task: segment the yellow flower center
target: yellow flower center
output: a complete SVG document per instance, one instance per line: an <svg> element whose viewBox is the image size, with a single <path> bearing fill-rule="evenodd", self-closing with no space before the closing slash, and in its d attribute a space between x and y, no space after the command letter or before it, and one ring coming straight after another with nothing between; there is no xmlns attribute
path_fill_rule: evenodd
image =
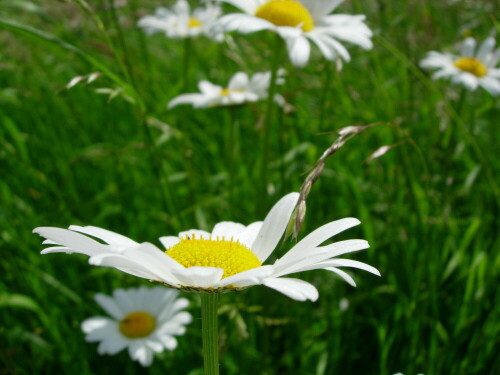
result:
<svg viewBox="0 0 500 375"><path fill-rule="evenodd" d="M122 334L128 338L139 338L146 337L151 334L154 330L156 326L156 321L154 317L150 314L146 312L139 311L127 314L119 324L119 329Z"/></svg>
<svg viewBox="0 0 500 375"><path fill-rule="evenodd" d="M220 268L224 270L223 279L241 272L261 266L261 262L249 248L238 242L223 240L214 240L198 239L186 237L166 251L166 254L187 268L196 266Z"/></svg>
<svg viewBox="0 0 500 375"><path fill-rule="evenodd" d="M197 28L202 26L202 25L201 21L196 18L192 18L191 16L188 21L188 27L191 28Z"/></svg>
<svg viewBox="0 0 500 375"><path fill-rule="evenodd" d="M243 89L233 89L225 88L221 90L220 95L220 96L225 97L230 95L231 93L236 92L240 92L242 93L246 91Z"/></svg>
<svg viewBox="0 0 500 375"><path fill-rule="evenodd" d="M486 66L482 62L475 58L465 57L457 59L454 63L455 67L461 70L472 74L478 77L482 77L486 75L488 70Z"/></svg>
<svg viewBox="0 0 500 375"><path fill-rule="evenodd" d="M299 1L291 0L272 0L266 3L265 3L258 7L255 16L266 20L277 26L286 26L295 27L300 26L304 32L311 31L314 27L314 22L312 17L307 8L302 5Z"/></svg>

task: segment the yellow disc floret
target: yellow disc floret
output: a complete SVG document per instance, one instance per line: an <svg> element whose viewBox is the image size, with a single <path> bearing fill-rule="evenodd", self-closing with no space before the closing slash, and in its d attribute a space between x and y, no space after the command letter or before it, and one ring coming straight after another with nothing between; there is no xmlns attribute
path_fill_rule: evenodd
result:
<svg viewBox="0 0 500 375"><path fill-rule="evenodd" d="M140 338L149 336L154 330L156 326L156 321L154 317L150 314L146 312L139 311L128 314L124 317L119 324L119 329L122 334L128 338Z"/></svg>
<svg viewBox="0 0 500 375"><path fill-rule="evenodd" d="M191 28L198 28L202 26L202 22L198 19L196 18L192 18L191 16L188 21L188 27Z"/></svg>
<svg viewBox="0 0 500 375"><path fill-rule="evenodd" d="M181 241L166 251L166 254L187 268L196 266L220 268L224 270L223 278L231 276L241 272L261 266L261 262L252 251L241 243L227 240L197 239L187 237L181 239Z"/></svg>
<svg viewBox="0 0 500 375"><path fill-rule="evenodd" d="M292 0L272 0L265 3L258 7L255 16L266 20L277 26L286 26L295 27L300 26L304 32L311 31L314 27L314 21L308 9L298 1Z"/></svg>
<svg viewBox="0 0 500 375"><path fill-rule="evenodd" d="M463 57L458 59L454 62L454 66L461 70L472 74L478 77L484 77L487 73L487 68L482 62L475 58Z"/></svg>

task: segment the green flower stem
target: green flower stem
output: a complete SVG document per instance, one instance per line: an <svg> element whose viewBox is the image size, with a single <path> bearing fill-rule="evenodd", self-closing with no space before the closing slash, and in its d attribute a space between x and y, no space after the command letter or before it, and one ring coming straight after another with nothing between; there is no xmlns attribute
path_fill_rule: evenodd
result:
<svg viewBox="0 0 500 375"><path fill-rule="evenodd" d="M235 203L235 197L236 175L235 165L237 162L238 155L237 150L239 143L237 138L238 128L238 114L237 112L240 108L232 106L227 109L227 136L226 147L227 157L229 201L229 210L230 214L233 214L232 210L233 210Z"/></svg>
<svg viewBox="0 0 500 375"><path fill-rule="evenodd" d="M272 53L271 76L266 109L262 132L262 141L263 155L261 169L261 186L260 197L265 203L267 196L268 173L269 159L270 129L270 125L272 121L273 108L275 104L274 99L276 92L277 80L279 65L281 57L281 53L283 46L283 42L280 36L276 35L274 48ZM263 203L261 206L266 207Z"/></svg>
<svg viewBox="0 0 500 375"><path fill-rule="evenodd" d="M183 60L183 90L184 92L188 90L189 85L190 67L190 59L192 51L191 52L192 48L191 44L192 44L191 38L187 37L184 39Z"/></svg>
<svg viewBox="0 0 500 375"><path fill-rule="evenodd" d="M462 88L459 98L454 108L457 118L453 119L446 134L444 138L444 146L452 155L452 151L453 150L449 149L454 147L453 139L461 122L463 122L462 115L464 104L466 100L467 94L467 88Z"/></svg>
<svg viewBox="0 0 500 375"><path fill-rule="evenodd" d="M202 333L203 351L205 375L219 375L218 350L218 330L217 317L218 297L218 293L202 293L201 296L202 324Z"/></svg>

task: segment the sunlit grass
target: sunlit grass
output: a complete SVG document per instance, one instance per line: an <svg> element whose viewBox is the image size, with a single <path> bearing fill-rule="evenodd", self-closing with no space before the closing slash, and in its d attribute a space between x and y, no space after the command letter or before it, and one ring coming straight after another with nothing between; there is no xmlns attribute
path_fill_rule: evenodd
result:
<svg viewBox="0 0 500 375"><path fill-rule="evenodd" d="M494 27L488 14L493 13L491 2L371 2L351 1L343 9L364 13L376 33L374 50L353 49L353 61L339 73L317 54L306 69L297 69L284 62L288 75L281 91L294 110L275 112L270 134L269 199L259 195L260 140L265 102L243 107L196 110L185 106L166 111L167 102L182 92L183 44L158 35L147 36L134 26L139 16L152 11L159 2L130 0L120 7L95 6L130 77L126 76L92 18L73 4L56 2L25 8L29 2L0 1L0 19L23 25L25 31L3 25L0 34L0 203L0 261L1 362L7 373L130 374L142 371L123 354L99 357L94 344L86 344L79 325L85 318L101 313L91 298L96 292L111 293L114 288L149 284L115 271L88 266L84 256L39 256L40 240L30 232L36 226L98 225L143 242L190 227L209 229L222 218L248 223L259 219L283 193L298 190L311 167L337 136L331 132L345 126L382 122L358 136L327 161L325 169L311 191L303 233L328 221L348 216L358 217L364 224L347 235L369 240L372 247L359 258L381 269L382 279L365 274L354 275L359 286L356 290L323 272L306 275L321 291L317 303L294 303L273 291L260 288L223 295L220 300L221 358L222 373L294 374L427 374L494 374L500 370L497 358L499 327L498 257L499 173L499 101L481 91L470 93L458 117L456 113L459 91L443 82L432 82L416 65L428 50L449 46L467 32L481 39ZM202 40L193 40L188 92L195 91L198 79L225 82L237 69L252 72L270 70L272 35L261 33L245 38L234 34L229 44L219 45ZM202 374L200 321L195 320L175 352L162 354L149 373ZM122 83L134 86L135 105L118 95L113 99L94 91L98 88L115 89ZM89 86L81 84L69 90L62 89L74 77L106 69L115 77L102 76ZM234 127L233 194L229 194L228 138L230 125ZM379 147L404 142L370 163L364 161ZM196 316L200 309L195 295L185 294L192 301L191 312ZM457 126L446 149L443 140L449 126ZM350 303L346 311L338 307L343 297ZM77 48L81 53L60 45L59 40Z"/></svg>

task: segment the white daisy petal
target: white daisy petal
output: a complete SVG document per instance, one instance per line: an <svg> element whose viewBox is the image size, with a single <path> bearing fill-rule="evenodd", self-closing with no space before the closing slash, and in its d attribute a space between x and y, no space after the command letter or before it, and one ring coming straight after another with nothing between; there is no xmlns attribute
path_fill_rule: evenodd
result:
<svg viewBox="0 0 500 375"><path fill-rule="evenodd" d="M191 230L180 232L178 236L179 238L183 238L188 237L193 238L193 236L196 238L209 239L211 235L212 234L206 231L194 229L191 229Z"/></svg>
<svg viewBox="0 0 500 375"><path fill-rule="evenodd" d="M258 221L260 222L255 222L249 225L241 232L234 238L249 248L253 248L252 247L256 239L258 234L262 227L263 221Z"/></svg>
<svg viewBox="0 0 500 375"><path fill-rule="evenodd" d="M491 95L496 96L500 95L500 80L496 78L492 77L485 77L480 80L479 81L479 85L489 92Z"/></svg>
<svg viewBox="0 0 500 375"><path fill-rule="evenodd" d="M345 271L338 269L334 267L328 267L323 269L336 273L338 275L349 284L354 287L356 287L356 284L353 278L348 274Z"/></svg>
<svg viewBox="0 0 500 375"><path fill-rule="evenodd" d="M173 275L178 279L180 284L186 286L201 288L208 288L212 286L218 282L222 277L224 270L220 268L210 267L188 267L190 268L178 269L172 271Z"/></svg>
<svg viewBox="0 0 500 375"><path fill-rule="evenodd" d="M158 277L156 275L142 265L136 262L131 260L125 256L120 254L110 253L106 253L93 256L89 258L89 264L98 266L115 268L129 274L142 278L154 280Z"/></svg>
<svg viewBox="0 0 500 375"><path fill-rule="evenodd" d="M270 265L267 265L245 271L225 278L218 282L217 287L223 287L229 285L240 288L252 285L262 284L263 279L267 278L273 275L274 268Z"/></svg>
<svg viewBox="0 0 500 375"><path fill-rule="evenodd" d="M325 241L339 233L359 224L360 224L360 220L353 218L345 218L327 224L317 229L305 237L300 241L289 251L275 263L276 267L280 266L300 254L310 249L315 248Z"/></svg>
<svg viewBox="0 0 500 375"><path fill-rule="evenodd" d="M327 266L340 267L348 267L357 268L369 272L378 276L381 276L380 272L375 268L367 264L358 261L346 259L335 259L327 261L317 264L323 266L329 265Z"/></svg>
<svg viewBox="0 0 500 375"><path fill-rule="evenodd" d="M299 197L299 193L290 193L279 200L267 215L253 245L252 250L255 254L262 262L266 260L277 245L285 231L293 211L297 203Z"/></svg>
<svg viewBox="0 0 500 375"><path fill-rule="evenodd" d="M49 227L40 227L33 230L33 232L54 242L61 245L66 249L69 247L70 251L64 250L73 253L78 253L90 256L101 253L106 252L107 248L98 242L83 235L66 229ZM54 250L50 251L54 253Z"/></svg>
<svg viewBox="0 0 500 375"><path fill-rule="evenodd" d="M177 340L173 337L169 335L162 335L158 337L161 342L162 342L166 349L170 350L174 350L177 346Z"/></svg>
<svg viewBox="0 0 500 375"><path fill-rule="evenodd" d="M476 46L476 42L474 38L473 38L470 37L465 39L462 45L461 54L462 56L467 57L473 57L475 48Z"/></svg>
<svg viewBox="0 0 500 375"><path fill-rule="evenodd" d="M495 40L493 37L489 37L480 46L476 55L476 58L481 61L485 61L487 57L491 53L495 46Z"/></svg>
<svg viewBox="0 0 500 375"><path fill-rule="evenodd" d="M162 236L164 237L160 237L159 239L163 246L164 246L165 250L176 244L180 241L179 237L175 236Z"/></svg>
<svg viewBox="0 0 500 375"><path fill-rule="evenodd" d="M136 241L134 241L129 238L117 233L104 229L92 226L86 226L84 227L80 226L72 225L67 229L77 232L89 235L97 238L102 240L107 243L112 245L133 246L139 245Z"/></svg>
<svg viewBox="0 0 500 375"><path fill-rule="evenodd" d="M87 319L82 323L81 327L82 329L85 333L89 333L93 331L99 330L109 326L112 321L111 319L104 317L94 317L92 318Z"/></svg>
<svg viewBox="0 0 500 375"><path fill-rule="evenodd" d="M101 294L96 294L94 298L97 303L110 315L114 318L118 320L122 319L124 314L122 310L116 303L113 299L105 295Z"/></svg>
<svg viewBox="0 0 500 375"><path fill-rule="evenodd" d="M310 54L310 44L306 37L298 37L294 38L286 39L287 48L289 57L292 64L298 67L302 67L306 65L309 60Z"/></svg>
<svg viewBox="0 0 500 375"><path fill-rule="evenodd" d="M234 238L237 238L239 234L245 230L245 226L243 224L232 222L222 222L215 225L212 231L212 237L219 237L224 238L227 240Z"/></svg>
<svg viewBox="0 0 500 375"><path fill-rule="evenodd" d="M295 300L300 301L305 301L307 300L316 301L319 295L317 289L311 284L305 281L299 279L285 278L272 278L264 280L264 285L265 285Z"/></svg>
<svg viewBox="0 0 500 375"><path fill-rule="evenodd" d="M300 0L301 3L304 4L311 14L316 18L320 18L329 14L337 8L340 4L344 2L344 0Z"/></svg>
<svg viewBox="0 0 500 375"><path fill-rule="evenodd" d="M328 259L351 252L363 250L369 248L368 242L364 240L345 240L326 246L310 249L306 249L302 252L298 253L284 261L278 260L275 264L275 272L272 276L280 276L303 271L314 269L311 265L328 260Z"/></svg>

